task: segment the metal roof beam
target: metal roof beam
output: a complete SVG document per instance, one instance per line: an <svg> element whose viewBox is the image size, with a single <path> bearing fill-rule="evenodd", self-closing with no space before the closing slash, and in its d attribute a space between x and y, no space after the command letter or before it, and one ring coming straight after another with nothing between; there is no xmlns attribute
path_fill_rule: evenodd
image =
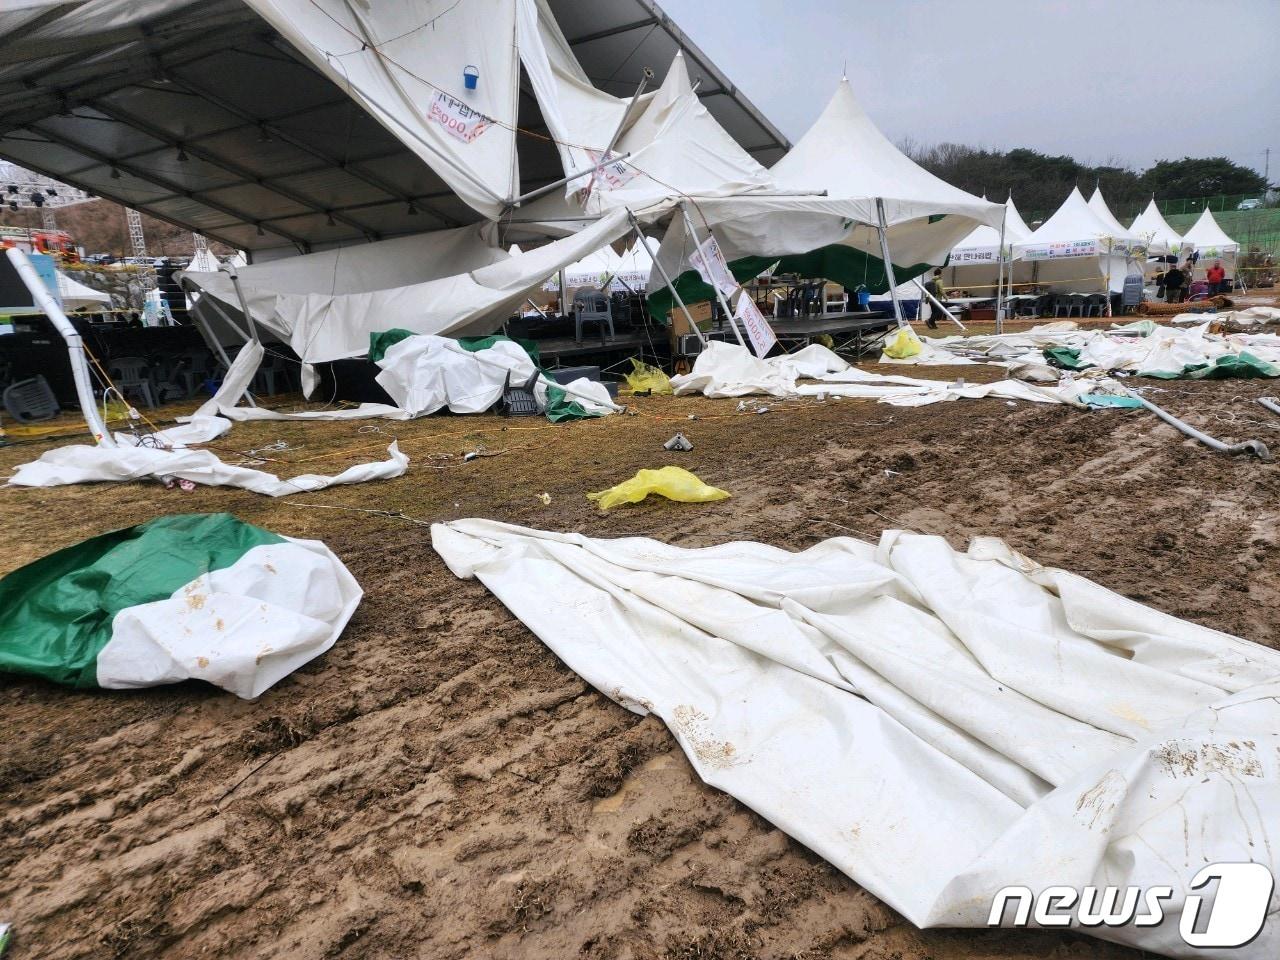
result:
<svg viewBox="0 0 1280 960"><path fill-rule="evenodd" d="M245 127L257 127L266 131L271 135L330 166L337 166L348 174L385 193L392 199L397 199L407 204L414 203L414 198L406 191L401 190L381 177L363 168L360 161L351 162L334 157L293 135L269 119L256 119L251 114L213 92L185 78L175 75L175 82L201 98L245 122ZM424 209L446 226L459 226L458 221L423 203ZM293 114L284 119L291 119L299 114ZM344 103L353 105L349 99Z"/></svg>
<svg viewBox="0 0 1280 960"><path fill-rule="evenodd" d="M87 106L128 125L155 139L181 150L213 166L217 167L317 213L323 213L374 239L381 239L379 232L283 184L270 177L262 177L233 161L224 158L203 147L185 142L129 112L112 105L90 100Z"/></svg>
<svg viewBox="0 0 1280 960"><path fill-rule="evenodd" d="M652 26L659 22L657 17L652 15L644 19L598 31L568 40L570 46L582 45L590 42L615 36L624 33Z"/></svg>
<svg viewBox="0 0 1280 960"><path fill-rule="evenodd" d="M230 206L208 197L203 197L196 191L187 190L175 182L154 173L124 162L116 161L92 147L58 133L33 124L29 128L52 142L96 160L103 165L116 168L142 181L163 188L176 196L192 200L232 218L247 224L257 224L259 220L247 212ZM309 242L302 237L280 229L272 229L275 233L294 243L309 248ZM125 202L125 206L136 206L145 210L147 205ZM51 176L58 177L56 172L43 171ZM26 161L17 161L26 165ZM37 165L31 169L40 169ZM91 192L98 192L94 187Z"/></svg>

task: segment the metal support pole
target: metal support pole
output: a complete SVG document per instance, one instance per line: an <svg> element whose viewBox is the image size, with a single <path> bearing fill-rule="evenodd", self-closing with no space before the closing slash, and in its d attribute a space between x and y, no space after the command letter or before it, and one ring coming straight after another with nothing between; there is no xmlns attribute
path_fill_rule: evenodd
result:
<svg viewBox="0 0 1280 960"><path fill-rule="evenodd" d="M240 284L237 270L231 264L224 264L220 268L229 274L248 327L250 338L255 341L260 342L254 320L248 306L247 301Z"/></svg>
<svg viewBox="0 0 1280 960"><path fill-rule="evenodd" d="M705 348L707 340L694 321L686 305L680 296L672 280L653 249L649 245L649 241L640 228L634 213L628 211L629 219L638 238L661 275L675 302L684 315L691 329Z"/></svg>
<svg viewBox="0 0 1280 960"><path fill-rule="evenodd" d="M904 318L896 287L897 287L887 237L887 226L883 198L876 198L876 205L878 221L878 232L885 273L888 284L896 322L901 329L909 326Z"/></svg>
<svg viewBox="0 0 1280 960"><path fill-rule="evenodd" d="M996 335L1001 335L1003 331L1004 314L1005 244L1006 226L1008 203L1006 202L1002 216L999 239L998 255L999 259L997 293L995 317L996 323ZM1013 270L1010 266L1010 275Z"/></svg>
<svg viewBox="0 0 1280 960"><path fill-rule="evenodd" d="M746 343L733 315L726 298L714 282L712 286L723 311L739 345L745 348ZM696 230L684 204L680 203L680 208L686 227L696 247L701 247Z"/></svg>
<svg viewBox="0 0 1280 960"><path fill-rule="evenodd" d="M1250 454L1265 462L1270 462L1272 457L1266 445L1258 440L1249 440L1234 444L1228 444L1200 431L1171 414L1134 391L1124 388L1127 395L1136 399L1146 408L1183 433L1216 451L1232 454Z"/></svg>
<svg viewBox="0 0 1280 960"><path fill-rule="evenodd" d="M202 311L206 304L214 310L225 323L248 342L249 338L219 306L217 298L201 292L199 298L195 303L190 315L198 326L207 344L217 355L225 367L229 370L232 364L232 360L214 333ZM246 390L243 396L251 407L257 407L250 390ZM188 288L189 296L192 291Z"/></svg>
<svg viewBox="0 0 1280 960"><path fill-rule="evenodd" d="M570 174L527 193L513 200L508 206L513 209L517 208L528 202L544 195L561 186L565 185L571 181L596 172L610 163L626 159L631 156L630 152L617 157L611 157L604 159L587 169Z"/></svg>
<svg viewBox="0 0 1280 960"><path fill-rule="evenodd" d="M20 278L32 296L33 301L50 320L67 345L77 397L89 431L99 446L116 447L115 442L98 412L82 338L67 318L61 307L39 276L26 253L16 246L5 251Z"/></svg>

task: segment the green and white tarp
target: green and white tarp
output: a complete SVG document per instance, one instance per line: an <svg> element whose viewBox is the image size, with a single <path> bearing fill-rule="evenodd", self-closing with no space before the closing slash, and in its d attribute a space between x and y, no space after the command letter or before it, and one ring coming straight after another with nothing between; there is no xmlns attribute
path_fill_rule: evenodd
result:
<svg viewBox="0 0 1280 960"><path fill-rule="evenodd" d="M322 542L283 537L225 514L180 514L93 537L20 568L0 579L0 672L31 675L78 688L132 689L193 679L204 680L244 698L253 698L333 645L361 601L362 589L343 564Z"/></svg>

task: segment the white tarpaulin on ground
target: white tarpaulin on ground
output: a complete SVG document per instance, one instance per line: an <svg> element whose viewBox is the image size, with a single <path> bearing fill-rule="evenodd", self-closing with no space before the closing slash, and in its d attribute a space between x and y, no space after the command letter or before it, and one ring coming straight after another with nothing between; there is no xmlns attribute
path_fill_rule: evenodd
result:
<svg viewBox="0 0 1280 960"><path fill-rule="evenodd" d="M355 465L335 476L308 474L285 480L261 470L226 464L211 451L190 449L187 444L208 442L229 430L232 423L223 416L243 393L262 359L262 346L256 342L245 345L214 397L204 403L191 417L181 418L178 426L157 432L139 446L129 434L116 433L117 446L69 445L46 451L38 460L18 466L8 482L13 486L47 487L79 483L151 479L164 480L184 480L203 485L236 487L273 497L320 490L332 486L403 476L410 461L394 441L388 448L389 460Z"/></svg>
<svg viewBox="0 0 1280 960"><path fill-rule="evenodd" d="M736 344L713 341L698 355L691 373L670 378L675 395L702 394L709 397L737 397L762 394L776 397L823 396L868 399L899 406L916 406L961 399L978 399L987 397L1043 403L1078 403L1078 395L1088 389L1068 378L1056 387L1041 387L1014 380L983 384L920 379L871 373L857 369L823 346L813 344L797 352L762 360Z"/></svg>
<svg viewBox="0 0 1280 960"><path fill-rule="evenodd" d="M1280 923L1271 922L1246 947L1214 952L1187 946L1177 927L1197 873L1208 864L1253 861L1280 872L1280 843L1269 835L1280 822L1280 653L1145 607L1070 572L1042 567L993 538L977 538L960 554L940 538L888 530L877 545L838 537L797 553L747 541L689 550L642 538L611 540L532 530L482 519L433 525L433 545L456 576L477 578L571 668L618 705L663 718L701 778L736 797L920 926L987 926L995 896L1004 886L1094 888L1171 887L1158 926L1076 926L1082 932L1171 956L1272 960L1280 949ZM1227 916L1239 903L1214 905Z"/></svg>
<svg viewBox="0 0 1280 960"><path fill-rule="evenodd" d="M1237 359L1246 354L1265 363L1280 366L1280 335L1272 333L1215 334L1209 331L1212 321L1194 314L1196 326L1171 327L1144 323L1108 331L1034 329L1023 332L986 336L953 336L929 341L934 351L1007 363L1012 366L1044 364L1043 351L1048 348L1065 348L1079 351L1078 363L1081 367L1090 366L1102 371L1126 371L1142 376L1180 377L1187 368L1209 366L1225 358Z"/></svg>

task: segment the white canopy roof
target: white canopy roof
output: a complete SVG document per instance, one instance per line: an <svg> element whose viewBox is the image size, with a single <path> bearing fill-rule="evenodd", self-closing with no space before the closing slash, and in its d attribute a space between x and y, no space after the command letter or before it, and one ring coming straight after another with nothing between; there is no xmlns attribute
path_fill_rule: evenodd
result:
<svg viewBox="0 0 1280 960"><path fill-rule="evenodd" d="M1108 227L1112 236L1118 237L1123 236L1131 236L1130 232L1113 214L1106 202L1099 187L1096 187L1087 204Z"/></svg>
<svg viewBox="0 0 1280 960"><path fill-rule="evenodd" d="M993 262L999 259L1000 243L1000 229L983 223L960 241L951 251L951 265L979 262ZM1026 240L1032 232L1021 216L1011 196L1007 199L1004 229L1006 246Z"/></svg>
<svg viewBox="0 0 1280 960"><path fill-rule="evenodd" d="M1148 252L1153 255L1178 254L1181 250L1185 240L1170 226L1162 215L1153 197L1148 205L1133 222L1129 229L1130 233L1147 243Z"/></svg>
<svg viewBox="0 0 1280 960"><path fill-rule="evenodd" d="M953 213L999 228L1003 212L999 205L969 194L931 174L905 155L880 131L858 102L846 78L842 78L826 108L797 144L771 170L779 190L797 192L825 190L830 198L862 200L868 206L863 223L876 223L874 204L876 197L884 200L887 223L894 224L922 217Z"/></svg>
<svg viewBox="0 0 1280 960"><path fill-rule="evenodd" d="M1028 259L1047 259L1069 256L1091 256L1111 250L1125 251L1134 244L1134 239L1127 229L1105 221L1083 197L1078 187L1075 187L1059 209L1024 241L1015 245L1015 255L1020 253Z"/></svg>
<svg viewBox="0 0 1280 960"><path fill-rule="evenodd" d="M64 311L73 311L88 308L110 308L112 303L110 295L106 293L92 288L74 279L62 271L57 271L57 290L51 291L61 300Z"/></svg>
<svg viewBox="0 0 1280 960"><path fill-rule="evenodd" d="M1207 207L1194 224L1183 237L1185 243L1193 245L1196 251L1203 256L1213 257L1237 252L1240 246L1222 230Z"/></svg>

